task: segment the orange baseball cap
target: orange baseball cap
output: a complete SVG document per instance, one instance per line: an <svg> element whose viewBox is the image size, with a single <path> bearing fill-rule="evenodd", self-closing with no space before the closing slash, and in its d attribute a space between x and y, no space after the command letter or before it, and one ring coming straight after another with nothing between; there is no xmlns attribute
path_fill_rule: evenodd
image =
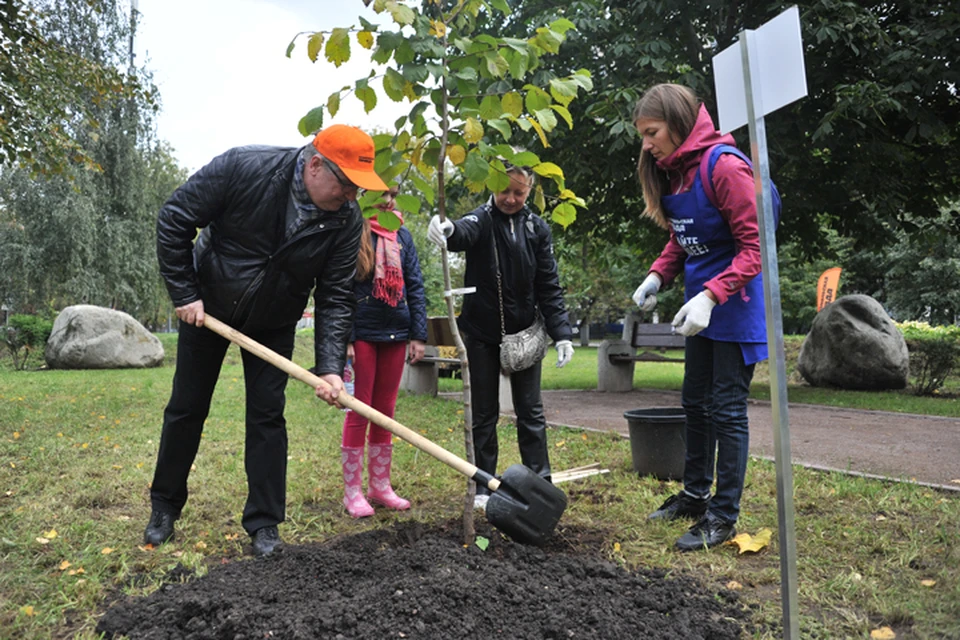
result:
<svg viewBox="0 0 960 640"><path fill-rule="evenodd" d="M322 130L315 137L312 143L318 152L331 161L342 171L349 180L359 187L374 191L386 191L390 189L374 170L375 148L373 139L360 129L337 123Z"/></svg>

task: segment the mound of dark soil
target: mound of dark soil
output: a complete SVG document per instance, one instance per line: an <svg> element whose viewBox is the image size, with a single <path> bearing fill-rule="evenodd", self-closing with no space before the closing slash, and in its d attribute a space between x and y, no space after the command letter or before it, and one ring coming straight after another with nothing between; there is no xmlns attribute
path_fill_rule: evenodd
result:
<svg viewBox="0 0 960 640"><path fill-rule="evenodd" d="M655 571L628 571L571 542L590 534L563 528L546 548L523 546L478 523L478 533L490 539L487 550L461 544L458 521L430 527L411 522L343 538L322 545L288 546L270 557L215 566L203 577L165 586L147 597L119 602L107 610L96 629L109 639L122 634L134 639L246 639L281 638L345 640L399 638L448 640L454 638L509 638L513 640L616 639L724 640L740 638L745 612L733 593L706 588L692 578Z"/></svg>

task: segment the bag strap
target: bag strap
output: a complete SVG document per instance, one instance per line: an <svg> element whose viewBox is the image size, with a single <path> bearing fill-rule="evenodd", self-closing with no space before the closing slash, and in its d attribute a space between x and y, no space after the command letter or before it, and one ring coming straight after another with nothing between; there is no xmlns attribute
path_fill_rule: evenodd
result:
<svg viewBox="0 0 960 640"><path fill-rule="evenodd" d="M506 336L505 327L504 308L502 292L502 278L500 268L499 258L497 246L495 240L495 231L491 225L491 242L495 258L497 287L498 295L500 319L501 337Z"/></svg>
<svg viewBox="0 0 960 640"><path fill-rule="evenodd" d="M707 149L701 157L699 169L700 180L704 191L710 203L719 210L719 205L717 201L715 190L712 181L713 170L720 155L724 153L729 153L735 155L744 161L752 170L753 166L751 160L742 152L737 148L731 145L725 144L717 144Z"/></svg>

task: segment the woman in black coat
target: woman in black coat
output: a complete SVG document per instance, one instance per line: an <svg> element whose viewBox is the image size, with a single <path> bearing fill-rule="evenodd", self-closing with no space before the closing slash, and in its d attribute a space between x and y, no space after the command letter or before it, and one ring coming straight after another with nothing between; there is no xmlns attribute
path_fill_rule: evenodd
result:
<svg viewBox="0 0 960 640"><path fill-rule="evenodd" d="M493 195L490 201L455 222L434 216L427 233L430 240L453 251L464 251L466 255L465 287L476 287L476 292L465 297L458 323L467 349L472 387L473 435L476 466L491 474L496 474L498 447L496 428L499 412L500 347L503 335L521 331L534 323L538 310L543 316L548 334L556 343L559 368L568 363L573 355L572 332L559 281L549 225L525 205L534 184L534 173L528 168L508 165L509 187ZM540 387L541 362L510 376L514 407L517 415L518 442L522 463L549 481L551 475ZM478 487L475 506L484 507L489 496L487 487Z"/></svg>

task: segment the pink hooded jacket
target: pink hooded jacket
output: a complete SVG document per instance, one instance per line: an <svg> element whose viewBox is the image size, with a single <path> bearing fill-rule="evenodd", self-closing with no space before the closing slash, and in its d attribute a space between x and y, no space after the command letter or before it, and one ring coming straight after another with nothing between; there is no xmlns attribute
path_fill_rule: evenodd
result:
<svg viewBox="0 0 960 640"><path fill-rule="evenodd" d="M729 267L703 285L713 293L719 304L724 304L730 296L738 292L761 271L760 237L756 209L756 197L752 170L740 159L730 154L721 154L714 167L713 182L721 215L729 226L737 246L737 253ZM657 162L657 166L669 176L672 195L691 190L703 153L716 144L736 145L732 135L719 133L705 107L701 105L697 120L691 133L671 155ZM665 285L672 282L682 270L687 255L671 229L669 240L660 255L651 266L650 271L659 274Z"/></svg>

